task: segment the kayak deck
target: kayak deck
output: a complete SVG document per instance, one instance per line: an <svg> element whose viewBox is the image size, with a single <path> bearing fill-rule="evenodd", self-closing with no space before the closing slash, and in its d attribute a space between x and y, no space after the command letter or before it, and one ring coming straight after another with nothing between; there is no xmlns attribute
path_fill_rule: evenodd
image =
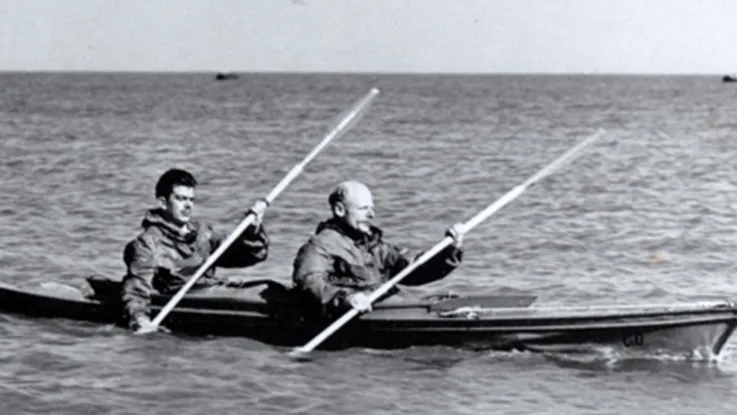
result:
<svg viewBox="0 0 737 415"><path fill-rule="evenodd" d="M653 352L699 353L713 355L719 354L737 326L737 305L728 301L703 301L687 303L629 305L558 307L534 306L535 296L483 296L465 297L435 296L429 299L380 303L369 313L357 317L326 342L324 347L329 349L353 347L397 348L431 345L452 345L478 347L501 350L565 351L570 352L580 351L591 345L602 345ZM235 295L188 294L171 312L163 324L173 332L247 337L270 344L292 346L303 344L323 329L328 322L311 320L300 306L291 303L278 283L254 284L253 289L234 290ZM63 318L117 324L121 322L120 308L115 302L117 281L98 281L94 296L77 289L54 284L32 289L22 289L0 284L0 310L31 316ZM154 314L159 311L169 298L158 296L153 301Z"/></svg>

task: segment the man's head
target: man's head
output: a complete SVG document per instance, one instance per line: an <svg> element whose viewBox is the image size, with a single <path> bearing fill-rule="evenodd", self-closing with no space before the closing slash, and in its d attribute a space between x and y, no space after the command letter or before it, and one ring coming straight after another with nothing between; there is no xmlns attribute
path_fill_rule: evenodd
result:
<svg viewBox="0 0 737 415"><path fill-rule="evenodd" d="M334 218L339 220L348 227L366 234L371 234L372 219L374 218L374 207L372 195L367 186L360 182L348 180L341 183L331 193L328 199Z"/></svg>
<svg viewBox="0 0 737 415"><path fill-rule="evenodd" d="M194 189L197 183L192 174L184 170L178 169L170 169L160 176L155 189L155 195L161 206L165 210L170 213L175 222L182 224L188 223L191 217L194 205Z"/></svg>

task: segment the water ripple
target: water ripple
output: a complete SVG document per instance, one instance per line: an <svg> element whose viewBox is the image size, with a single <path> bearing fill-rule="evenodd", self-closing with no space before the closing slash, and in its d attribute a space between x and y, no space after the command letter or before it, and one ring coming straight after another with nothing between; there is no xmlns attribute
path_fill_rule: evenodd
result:
<svg viewBox="0 0 737 415"><path fill-rule="evenodd" d="M40 74L0 74L5 88L0 103L3 160L0 164L0 187L6 200L0 208L2 282L36 284L55 279L78 284L90 273L122 274L121 247L136 234L143 211L153 204L153 183L160 173L173 165L193 170L201 183L197 213L225 231L233 228L245 208L267 192L316 144L340 112L378 80L383 91L366 117L349 134L327 147L268 211L265 222L273 241L271 261L248 270L228 270L225 274L267 276L288 282L293 253L328 213L326 195L339 180L357 177L374 189L379 223L391 241L417 251L433 246L452 223L469 218L600 127L608 134L581 159L530 189L468 235L463 267L427 290L522 292L538 295L540 303L561 304L670 300L735 294L732 280L737 239L732 230L736 217L734 124L735 100L718 82L700 77L434 76L250 75L227 85L202 75ZM679 413L722 413L735 402L733 345L717 365L652 361L584 361L519 353L498 354L433 348L388 352L360 350L323 354L316 363L292 364L281 351L246 339L188 338L164 335L141 339L115 327L0 316L0 391L3 413L344 413L657 413L666 408Z"/></svg>

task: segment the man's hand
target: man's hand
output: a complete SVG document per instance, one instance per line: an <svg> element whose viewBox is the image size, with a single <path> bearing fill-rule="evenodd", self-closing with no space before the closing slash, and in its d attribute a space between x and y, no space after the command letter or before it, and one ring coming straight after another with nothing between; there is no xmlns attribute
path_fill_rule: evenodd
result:
<svg viewBox="0 0 737 415"><path fill-rule="evenodd" d="M461 232L463 225L462 223L456 223L446 231L446 236L450 236L453 240L453 244L456 248L460 248L463 242L463 238L464 234Z"/></svg>
<svg viewBox="0 0 737 415"><path fill-rule="evenodd" d="M354 308L361 313L368 312L372 310L372 305L368 295L358 292L360 293L355 293L348 296L347 299L348 303Z"/></svg>
<svg viewBox="0 0 737 415"><path fill-rule="evenodd" d="M265 200L258 200L247 213L251 213L255 216L253 224L257 227L262 223L263 216L268 206Z"/></svg>

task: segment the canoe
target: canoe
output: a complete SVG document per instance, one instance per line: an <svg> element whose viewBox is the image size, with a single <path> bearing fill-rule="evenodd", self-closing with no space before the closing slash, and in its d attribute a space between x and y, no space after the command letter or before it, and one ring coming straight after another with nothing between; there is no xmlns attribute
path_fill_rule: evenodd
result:
<svg viewBox="0 0 737 415"><path fill-rule="evenodd" d="M732 301L716 300L658 304L558 307L536 307L536 297L521 295L494 295L460 296L441 294L414 300L389 300L375 305L373 311L354 319L324 343L321 349L338 349L361 347L385 349L440 345L502 350L525 350L539 352L584 352L603 346L623 351L639 351L649 353L686 354L712 358L719 355L737 326L737 305ZM329 323L314 313L288 289L276 281L257 280L240 289L218 294L197 292L188 293L162 323L174 334L197 335L242 336L276 346L297 346L306 343ZM80 289L57 283L47 283L37 287L22 288L0 283L0 308L3 312L33 317L73 319L108 324L122 324L118 300L119 282L105 277L94 276L87 279L88 286ZM154 314L169 300L166 296L155 295L152 300Z"/></svg>

